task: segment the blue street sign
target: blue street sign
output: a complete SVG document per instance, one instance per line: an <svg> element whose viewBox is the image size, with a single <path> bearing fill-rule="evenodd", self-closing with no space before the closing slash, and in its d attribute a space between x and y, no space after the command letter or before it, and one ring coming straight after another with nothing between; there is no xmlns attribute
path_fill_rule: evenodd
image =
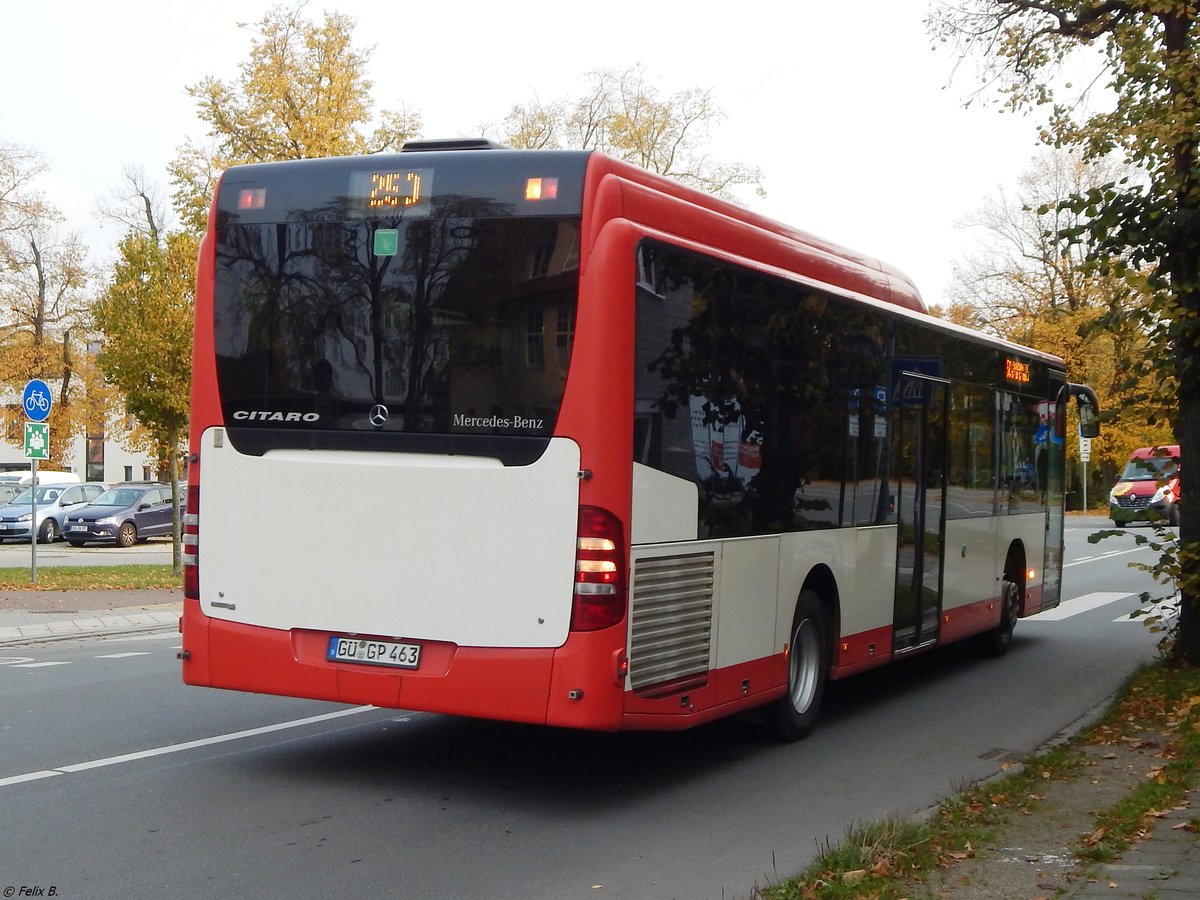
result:
<svg viewBox="0 0 1200 900"><path fill-rule="evenodd" d="M52 404L52 397L48 385L40 379L32 379L25 386L22 397L22 404L26 415L29 420L36 422L42 422L48 417Z"/></svg>

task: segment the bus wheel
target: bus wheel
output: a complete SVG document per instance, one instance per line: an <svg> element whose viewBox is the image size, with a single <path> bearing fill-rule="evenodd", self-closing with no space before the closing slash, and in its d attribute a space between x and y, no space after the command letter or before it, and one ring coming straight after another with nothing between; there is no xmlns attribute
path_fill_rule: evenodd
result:
<svg viewBox="0 0 1200 900"><path fill-rule="evenodd" d="M996 627L979 635L977 639L977 646L983 655L991 657L999 657L1004 655L1010 647L1017 619L1019 615L1021 595L1021 586L1006 577L1002 583L1002 601L1001 620Z"/></svg>
<svg viewBox="0 0 1200 900"><path fill-rule="evenodd" d="M792 742L804 738L812 729L816 721L828 676L829 662L829 646L824 612L817 594L809 589L800 594L791 631L787 691L771 708L768 719L768 725L773 735L781 741Z"/></svg>

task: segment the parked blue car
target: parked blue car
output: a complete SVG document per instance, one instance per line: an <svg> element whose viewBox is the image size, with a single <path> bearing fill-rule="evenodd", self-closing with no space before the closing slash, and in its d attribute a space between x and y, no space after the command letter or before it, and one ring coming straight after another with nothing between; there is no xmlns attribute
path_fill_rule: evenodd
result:
<svg viewBox="0 0 1200 900"><path fill-rule="evenodd" d="M73 510L66 516L62 535L75 548L88 543L107 543L125 547L154 536L171 536L173 522L170 484L142 483L117 484L86 505Z"/></svg>

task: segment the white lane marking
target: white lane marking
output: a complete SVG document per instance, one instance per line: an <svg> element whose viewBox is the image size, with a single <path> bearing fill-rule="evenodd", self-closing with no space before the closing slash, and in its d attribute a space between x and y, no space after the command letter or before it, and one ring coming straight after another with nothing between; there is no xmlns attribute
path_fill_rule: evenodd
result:
<svg viewBox="0 0 1200 900"><path fill-rule="evenodd" d="M0 657L0 665L12 665L24 663L33 662L35 658L27 657Z"/></svg>
<svg viewBox="0 0 1200 900"><path fill-rule="evenodd" d="M47 661L45 662L39 662L15 664L10 667L14 668L38 668L60 666L72 664L68 661Z"/></svg>
<svg viewBox="0 0 1200 900"><path fill-rule="evenodd" d="M63 773L49 770L41 771L0 779L0 787L32 781L55 776Z"/></svg>
<svg viewBox="0 0 1200 900"><path fill-rule="evenodd" d="M374 710L374 706L367 705L261 727L125 754L18 775L0 778L0 787L12 785L68 773L73 773L131 762L276 732L332 720Z"/></svg>
<svg viewBox="0 0 1200 900"><path fill-rule="evenodd" d="M1037 614L1024 621L1059 621L1118 601L1133 596L1128 592L1093 592L1064 602L1058 607Z"/></svg>
<svg viewBox="0 0 1200 900"><path fill-rule="evenodd" d="M119 659L150 655L150 653L145 651L139 652L127 652L111 654L101 655L94 657L96 659Z"/></svg>
<svg viewBox="0 0 1200 900"><path fill-rule="evenodd" d="M1108 558L1133 553L1141 552L1147 548L1140 547L1132 549L1113 551L1102 554L1100 558ZM1097 557L1088 556L1090 557L1082 557L1064 564L1062 568L1066 568L1086 563L1090 561L1094 561Z"/></svg>

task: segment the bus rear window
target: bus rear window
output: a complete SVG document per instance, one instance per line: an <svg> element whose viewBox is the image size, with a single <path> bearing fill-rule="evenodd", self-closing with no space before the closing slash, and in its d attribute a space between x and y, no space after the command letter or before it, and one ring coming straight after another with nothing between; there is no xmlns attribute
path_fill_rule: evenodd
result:
<svg viewBox="0 0 1200 900"><path fill-rule="evenodd" d="M366 431L450 435L546 437L552 433L561 402L573 340L578 281L579 217L464 217L298 221L282 223L227 222L217 230L214 324L218 381L226 425L235 430L260 428L353 433Z"/></svg>

